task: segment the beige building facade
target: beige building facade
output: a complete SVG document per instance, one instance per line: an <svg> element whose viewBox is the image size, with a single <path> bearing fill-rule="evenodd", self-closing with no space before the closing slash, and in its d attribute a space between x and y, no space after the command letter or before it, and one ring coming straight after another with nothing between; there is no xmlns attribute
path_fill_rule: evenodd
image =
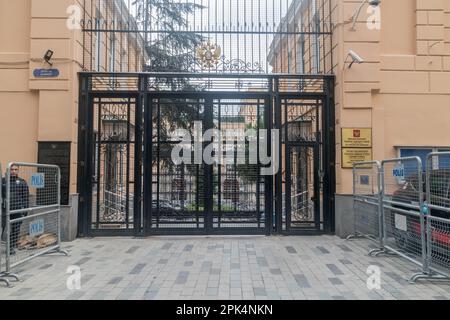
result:
<svg viewBox="0 0 450 320"><path fill-rule="evenodd" d="M450 149L450 110L450 0L385 0L372 11L366 2L352 29L353 19L361 1L331 0L329 7L327 1L317 1L314 8L318 13L319 21L330 16L333 24L331 39L315 40L310 38L289 40L291 44L283 43L282 39L274 39L269 57L274 72L334 74L336 78L335 102L336 122L336 233L343 236L351 232L352 218L351 211L352 169L345 168L341 133L346 129L353 130L370 129L371 137L370 153L372 159L378 160L406 155L422 155L429 151ZM73 13L67 9L76 4L82 9L81 16L84 21L98 21L100 27L103 20L129 23L131 18L122 0L109 1L93 0L0 0L0 162L4 168L9 161L38 162L39 142L64 142L70 144L70 168L69 191L72 199L67 206L76 212L78 115L78 74L82 69L106 72L123 72L142 71L144 56L142 39L124 34L85 32L67 27L68 19ZM302 4L309 1L299 1L296 8L293 4L289 19L293 21L301 19L310 25L315 18L310 11L302 11ZM35 77L34 70L50 68L43 58L47 50L54 51L51 68L60 70L57 77ZM352 64L351 51L358 54L364 62ZM322 58L314 57L319 52L325 52Z"/></svg>
<svg viewBox="0 0 450 320"><path fill-rule="evenodd" d="M40 149L46 144L57 146L65 143L66 147L61 152L65 153L64 158L68 160L68 179L62 182L65 186L68 196L64 208L63 224L69 225L70 232L66 232L66 237L71 239L76 235L77 181L78 98L79 94L78 72L92 70L103 72L137 72L142 70L144 56L142 39L130 34L106 34L81 31L81 25L86 21L96 21L96 26L85 25L86 28L101 28L106 21L114 21L118 24L129 24L132 28L135 22L129 13L125 3L121 0L108 1L100 0L24 0L14 1L0 0L0 144L1 148L0 159L3 169L11 161L38 163ZM58 70L58 76L36 76L36 70ZM50 64L45 61L44 56L48 50L54 52Z"/></svg>
<svg viewBox="0 0 450 320"><path fill-rule="evenodd" d="M333 0L329 7L322 0L312 4L291 5L290 13L286 19L292 24L302 25L306 31L314 29L316 14L319 28L321 22L330 15L333 24L332 43L306 35L301 41L279 37L273 42L269 58L275 72L322 73L333 73L336 78L335 102L336 122L336 233L345 236L352 233L353 220L352 209L352 171L350 167L353 160L380 160L402 156L419 156L425 161L426 154L433 151L450 151L450 115L448 109L450 102L450 2L443 0L386 0L374 8L366 1ZM357 135L366 134L366 148L346 148L342 143L353 131ZM354 60L357 55L361 61Z"/></svg>

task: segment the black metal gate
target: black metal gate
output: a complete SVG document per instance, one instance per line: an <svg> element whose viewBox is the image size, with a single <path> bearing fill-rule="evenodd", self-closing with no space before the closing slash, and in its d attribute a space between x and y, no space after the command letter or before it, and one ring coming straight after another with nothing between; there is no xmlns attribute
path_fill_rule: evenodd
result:
<svg viewBox="0 0 450 320"><path fill-rule="evenodd" d="M239 163L236 137L226 135L251 128L258 134L261 129L270 127L268 97L263 95L246 96L241 98L235 93L232 98L226 98L222 94L206 95L201 93L177 95L152 93L148 96L149 102L146 114L152 115L152 126L144 136L153 138L146 140L148 150L153 150L144 161L144 171L148 176L144 180L144 212L148 213L145 230L151 234L182 233L269 233L269 223L267 219L271 216L266 210L267 193L270 177L260 176L260 164ZM222 134L219 141L204 141L200 147L200 164L194 152L195 146L194 139L190 140L186 149L191 149L186 163L175 164L172 158L173 148L183 142L169 134L179 129L185 129L194 137L194 122L197 122L201 136L211 129L219 130ZM205 163L202 152L212 143L227 147L228 149L213 150L214 162ZM176 122L172 119L167 119L168 116L184 119L180 122ZM226 157L227 153L231 155L229 163L222 160ZM145 182L152 181L151 185Z"/></svg>
<svg viewBox="0 0 450 320"><path fill-rule="evenodd" d="M324 232L333 232L335 175L334 98L332 19L334 7L331 0L189 0L160 1L138 0L91 0L83 12L83 67L85 72L80 73L78 177L79 205L79 234L83 236L96 235L211 234L252 234ZM173 151L183 149L183 162L174 161ZM193 136L214 133L200 143ZM202 154L208 149L212 159L206 161ZM177 133L181 130L192 138L187 140ZM231 134L214 136L215 130ZM238 132L251 133L235 137Z"/></svg>
<svg viewBox="0 0 450 320"><path fill-rule="evenodd" d="M333 228L334 162L334 141L333 76L302 76L301 81L295 76L270 75L250 77L252 91L223 90L232 83L239 83L244 76L199 74L191 77L192 83L204 83L203 91L190 90L154 90L152 85L157 79L179 77L171 74L115 74L113 78L116 85L113 89L105 84L112 78L110 74L94 73L81 73L79 159L80 235L210 234L249 234L331 232ZM250 147L251 137L247 135L238 147L240 134L253 130L256 149ZM303 88L301 92L290 92L297 82L306 80L312 85ZM174 161L174 149L178 146L183 152L184 163ZM203 137L209 129L219 130L223 135ZM275 164L273 174L262 173L262 169ZM213 159L209 162L205 162L204 151L209 149ZM177 133L181 128L190 136L189 140L184 139ZM268 164L260 158L265 154L277 163ZM247 161L253 154L257 155L255 163ZM204 138L197 145L196 134ZM260 148L267 149L261 154Z"/></svg>

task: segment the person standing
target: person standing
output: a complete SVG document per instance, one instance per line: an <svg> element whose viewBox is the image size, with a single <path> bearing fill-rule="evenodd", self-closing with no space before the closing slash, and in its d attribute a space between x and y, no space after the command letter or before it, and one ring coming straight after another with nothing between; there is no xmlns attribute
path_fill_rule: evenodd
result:
<svg viewBox="0 0 450 320"><path fill-rule="evenodd" d="M27 182L23 179L19 177L19 166L13 165L10 169L10 199L9 203L10 211L19 211L10 215L10 220L14 220L19 219L27 215L27 211L20 212L20 210L29 208L29 188ZM23 221L19 221L11 224L10 245L10 254L15 254L15 250L20 237L20 229ZM3 210L2 223L2 234L5 234L6 228L6 210ZM6 199L6 176L2 181L3 198Z"/></svg>

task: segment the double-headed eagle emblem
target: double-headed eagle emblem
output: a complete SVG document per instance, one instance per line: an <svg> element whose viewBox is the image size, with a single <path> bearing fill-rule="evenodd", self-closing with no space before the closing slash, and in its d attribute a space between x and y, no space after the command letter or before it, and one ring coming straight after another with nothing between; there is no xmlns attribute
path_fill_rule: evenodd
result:
<svg viewBox="0 0 450 320"><path fill-rule="evenodd" d="M208 40L208 42L204 44L197 48L196 52L198 60L200 61L202 68L206 68L209 69L215 67L216 67L220 60L221 56L221 47L215 44L211 44Z"/></svg>

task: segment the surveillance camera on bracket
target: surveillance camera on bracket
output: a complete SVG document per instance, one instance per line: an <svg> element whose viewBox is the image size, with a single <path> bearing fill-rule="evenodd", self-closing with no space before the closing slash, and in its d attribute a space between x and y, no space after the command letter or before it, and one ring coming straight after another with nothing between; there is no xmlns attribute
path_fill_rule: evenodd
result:
<svg viewBox="0 0 450 320"><path fill-rule="evenodd" d="M352 60L348 68L350 69L354 63L356 63L361 64L365 62L365 61L362 57L352 50L349 50L348 56L350 56Z"/></svg>

